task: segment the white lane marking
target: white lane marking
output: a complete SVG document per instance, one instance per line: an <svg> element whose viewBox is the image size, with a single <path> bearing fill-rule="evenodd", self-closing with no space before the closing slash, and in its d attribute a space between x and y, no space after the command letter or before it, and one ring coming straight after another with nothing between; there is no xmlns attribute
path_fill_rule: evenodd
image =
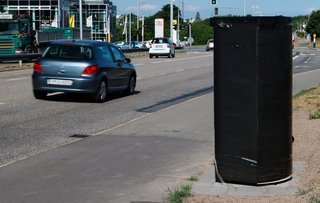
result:
<svg viewBox="0 0 320 203"><path fill-rule="evenodd" d="M171 106L161 109L158 111L151 113L146 113L146 114L139 117L133 119L126 122L110 128L97 133L93 134L93 136L99 135L110 131L118 128L123 126L134 122L141 119L149 116L155 113L165 111L173 108L181 104L185 104L200 98L207 96L209 94L205 94L188 100L177 104L175 104Z"/></svg>
<svg viewBox="0 0 320 203"><path fill-rule="evenodd" d="M307 61L303 62L306 64L309 62Z"/></svg>
<svg viewBox="0 0 320 203"><path fill-rule="evenodd" d="M4 80L8 82L13 81L17 81L22 80L29 79L29 77L22 77L20 78L16 78Z"/></svg>
<svg viewBox="0 0 320 203"><path fill-rule="evenodd" d="M186 69L181 69L174 72L176 72L176 73L184 71Z"/></svg>
<svg viewBox="0 0 320 203"><path fill-rule="evenodd" d="M0 105L4 105L5 103L0 102Z"/></svg>
<svg viewBox="0 0 320 203"><path fill-rule="evenodd" d="M295 60L301 56L297 55L293 57L293 60Z"/></svg>
<svg viewBox="0 0 320 203"><path fill-rule="evenodd" d="M163 61L156 61L154 62L150 62L153 64L163 63Z"/></svg>
<svg viewBox="0 0 320 203"><path fill-rule="evenodd" d="M310 56L307 60L307 61L311 60L311 58Z"/></svg>
<svg viewBox="0 0 320 203"><path fill-rule="evenodd" d="M140 66L145 65L145 63L142 63L138 64L133 64L136 66Z"/></svg>

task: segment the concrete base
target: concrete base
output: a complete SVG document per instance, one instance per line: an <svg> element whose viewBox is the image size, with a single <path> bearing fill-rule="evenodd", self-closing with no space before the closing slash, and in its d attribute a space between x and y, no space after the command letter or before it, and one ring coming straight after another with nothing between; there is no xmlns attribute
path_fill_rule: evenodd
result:
<svg viewBox="0 0 320 203"><path fill-rule="evenodd" d="M254 196L277 195L291 195L297 193L299 189L297 183L299 179L299 174L304 170L304 164L300 162L293 162L293 178L289 181L275 185L257 186L240 185L236 184L221 183L215 182L215 170L213 166L206 172L194 186L192 192L196 194L210 195L219 196L225 195L236 196Z"/></svg>

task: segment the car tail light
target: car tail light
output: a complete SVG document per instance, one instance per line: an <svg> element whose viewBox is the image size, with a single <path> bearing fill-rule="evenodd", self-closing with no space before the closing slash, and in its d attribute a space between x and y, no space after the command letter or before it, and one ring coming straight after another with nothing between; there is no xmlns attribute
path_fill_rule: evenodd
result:
<svg viewBox="0 0 320 203"><path fill-rule="evenodd" d="M35 72L42 73L43 71L43 70L41 66L38 62L35 62L33 66L34 73Z"/></svg>
<svg viewBox="0 0 320 203"><path fill-rule="evenodd" d="M99 67L95 65L91 65L91 66L86 67L82 73L84 75L92 75L97 73L101 70L100 69Z"/></svg>

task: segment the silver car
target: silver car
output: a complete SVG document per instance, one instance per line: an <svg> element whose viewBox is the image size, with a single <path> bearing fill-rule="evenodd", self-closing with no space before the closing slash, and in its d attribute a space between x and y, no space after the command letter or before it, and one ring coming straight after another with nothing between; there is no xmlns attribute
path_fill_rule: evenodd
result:
<svg viewBox="0 0 320 203"><path fill-rule="evenodd" d="M135 90L137 74L134 67L131 63L131 60L125 57L121 51L115 46L109 43L89 40L58 40L50 44L43 54L34 64L34 71L32 76L33 92L36 99L45 99L48 93L55 92L59 92L82 93L90 95L95 102L102 102L106 101L108 93L114 91L123 91L127 94L133 94Z"/></svg>

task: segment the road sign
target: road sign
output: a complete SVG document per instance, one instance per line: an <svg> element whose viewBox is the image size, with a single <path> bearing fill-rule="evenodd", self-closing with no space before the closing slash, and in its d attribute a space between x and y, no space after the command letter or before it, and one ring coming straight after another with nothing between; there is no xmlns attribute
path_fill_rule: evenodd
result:
<svg viewBox="0 0 320 203"><path fill-rule="evenodd" d="M188 38L188 43L191 44L194 42L194 39L191 37Z"/></svg>
<svg viewBox="0 0 320 203"><path fill-rule="evenodd" d="M216 4L216 0L212 0L212 4Z"/></svg>

